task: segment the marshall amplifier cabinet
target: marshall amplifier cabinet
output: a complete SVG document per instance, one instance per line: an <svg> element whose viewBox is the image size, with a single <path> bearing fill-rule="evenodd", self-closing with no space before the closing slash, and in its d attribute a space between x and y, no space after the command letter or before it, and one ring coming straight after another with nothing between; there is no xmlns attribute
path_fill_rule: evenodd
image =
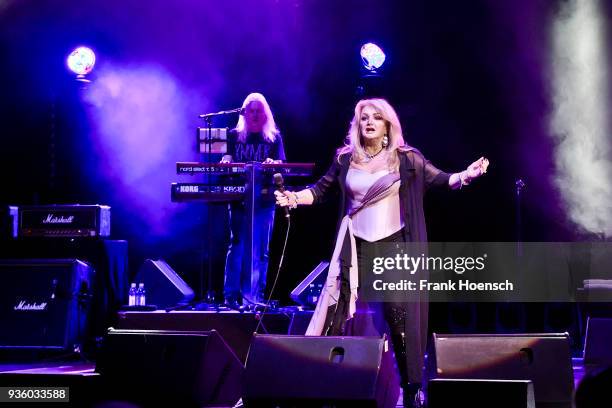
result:
<svg viewBox="0 0 612 408"><path fill-rule="evenodd" d="M17 222L11 223L17 228L13 230L13 237L110 237L110 207L103 205L33 205L29 206L11 207L12 217L17 217Z"/></svg>
<svg viewBox="0 0 612 408"><path fill-rule="evenodd" d="M93 271L89 265L77 259L22 259L20 260L0 260L0 279L3 283L0 287L0 321L2 325L0 332L0 348L42 348L46 349L71 350L74 345L80 343L86 330L87 317Z"/></svg>

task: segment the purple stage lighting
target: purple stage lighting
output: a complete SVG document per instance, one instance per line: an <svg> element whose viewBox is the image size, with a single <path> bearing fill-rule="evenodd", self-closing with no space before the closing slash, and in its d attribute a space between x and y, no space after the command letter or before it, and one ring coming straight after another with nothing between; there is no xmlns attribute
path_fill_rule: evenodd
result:
<svg viewBox="0 0 612 408"><path fill-rule="evenodd" d="M365 68L370 71L374 71L380 68L384 63L386 57L383 51L380 47L373 43L366 43L361 47L360 54Z"/></svg>
<svg viewBox="0 0 612 408"><path fill-rule="evenodd" d="M78 75L87 75L92 71L95 64L95 54L91 49L87 47L81 46L72 51L69 55L67 59L67 65L69 69Z"/></svg>

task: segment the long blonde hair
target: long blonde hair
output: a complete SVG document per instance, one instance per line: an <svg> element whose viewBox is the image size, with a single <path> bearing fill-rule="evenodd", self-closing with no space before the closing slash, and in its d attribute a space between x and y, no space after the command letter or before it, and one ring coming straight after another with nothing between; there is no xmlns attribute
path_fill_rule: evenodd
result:
<svg viewBox="0 0 612 408"><path fill-rule="evenodd" d="M360 100L355 107L353 119L351 121L348 133L345 140L345 145L337 150L338 156L350 153L354 162L359 163L363 162L367 156L362 141L360 122L362 111L366 106L370 106L380 113L385 121L387 134L389 143L387 147L393 154L389 154L389 160L388 164L390 169L397 169L399 166L398 150L403 151L410 149L405 143L402 133L401 125L397 114L391 105L384 99L378 98Z"/></svg>
<svg viewBox="0 0 612 408"><path fill-rule="evenodd" d="M263 107L266 120L262 128L262 132L264 140L270 143L274 142L279 131L277 129L273 115L269 105L265 97L260 93L250 93L245 99L241 107L245 109L252 101L260 101ZM246 141L247 131L244 115L240 115L236 126L234 130L237 132L239 142L243 143Z"/></svg>

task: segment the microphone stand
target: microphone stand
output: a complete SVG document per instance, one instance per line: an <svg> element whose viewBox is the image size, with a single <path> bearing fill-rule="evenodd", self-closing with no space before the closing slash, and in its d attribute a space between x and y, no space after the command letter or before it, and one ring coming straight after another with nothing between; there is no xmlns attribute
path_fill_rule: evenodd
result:
<svg viewBox="0 0 612 408"><path fill-rule="evenodd" d="M240 107L242 108L238 108L229 110L219 111L219 112L203 114L199 115L199 118L202 118L208 120L213 117L218 116L232 114L234 113L243 114L244 110L244 108Z"/></svg>
<svg viewBox="0 0 612 408"><path fill-rule="evenodd" d="M207 289L205 301L205 308L209 309L211 305L214 305L216 310L215 294L212 282L212 255L211 224L212 217L211 216L211 203L208 203L206 214L207 214L207 241L208 245L207 252L208 257L207 278ZM206 146L207 151L206 160L207 162L211 162L212 152L212 119L215 115L208 114L203 117L205 121L207 129ZM211 178L209 173L207 171L206 178L206 183L207 189L210 193L211 185ZM200 290L201 297L204 293L203 288L203 280L201 277L200 282L201 285Z"/></svg>
<svg viewBox="0 0 612 408"><path fill-rule="evenodd" d="M521 195L522 191L526 185L522 179L518 178L515 182L516 192L516 232L517 252L517 256L520 258L522 255L522 227L521 206L522 208Z"/></svg>
<svg viewBox="0 0 612 408"><path fill-rule="evenodd" d="M496 330L503 333L508 331L508 329L521 332L525 331L527 323L526 310L525 305L505 302L496 304ZM524 282L522 254L523 255L522 218L521 210L522 208L522 191L527 184L520 178L515 179L516 207L516 226L516 263L517 269L515 272L520 284ZM509 319L514 319L518 325L514 328L505 326L503 322L504 318Z"/></svg>

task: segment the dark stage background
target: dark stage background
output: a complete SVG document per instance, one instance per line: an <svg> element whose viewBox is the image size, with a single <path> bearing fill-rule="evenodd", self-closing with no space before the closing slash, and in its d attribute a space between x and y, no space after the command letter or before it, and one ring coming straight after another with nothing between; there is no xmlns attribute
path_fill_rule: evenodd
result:
<svg viewBox="0 0 612 408"><path fill-rule="evenodd" d="M200 160L193 142L199 113L238 107L249 92L260 91L267 97L282 132L289 162L316 162L318 176L324 172L347 131L362 74L358 48L366 41L377 42L387 53L381 90L398 110L407 142L419 148L439 168L457 172L484 154L492 161L488 175L461 191L433 193L427 197L426 212L431 241L513 241L516 237L515 179L525 180L523 238L528 241L572 239L573 235L552 181L553 169L552 143L548 134L549 96L549 24L563 2L542 0L406 1L402 2L277 0L77 1L5 0L0 1L0 170L3 177L0 204L65 203L98 203L112 206L112 237L128 240L132 275L146 258L164 258L197 292L207 288L201 274L212 255L215 286L221 286L227 232L225 211L219 206L212 208L214 236L206 237L206 205L194 203L170 203L169 184L180 179L174 174L176 161ZM289 290L332 251L337 212L333 202L319 207L296 209L276 299L287 300ZM65 56L77 45L89 45L97 52L97 64L87 89L80 89L65 67ZM270 277L278 260L284 225L278 216L274 235ZM213 240L213 253L207 254L207 239Z"/></svg>

